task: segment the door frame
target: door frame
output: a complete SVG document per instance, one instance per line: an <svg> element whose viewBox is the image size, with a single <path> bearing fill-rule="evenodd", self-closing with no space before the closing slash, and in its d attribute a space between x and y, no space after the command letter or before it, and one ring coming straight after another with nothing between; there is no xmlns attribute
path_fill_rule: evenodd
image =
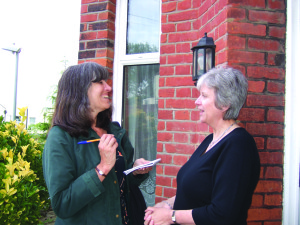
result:
<svg viewBox="0 0 300 225"><path fill-rule="evenodd" d="M124 66L131 65L156 64L160 62L160 43L159 46L159 51L155 53L151 53L135 54L126 55L126 45L127 23L127 16L128 0L118 0L116 3L116 8L115 31L115 49L114 54L113 77L113 110L112 119L122 124L122 115L123 93L123 72ZM160 3L160 9L161 7L161 1ZM160 18L161 16L161 10L160 12ZM160 25L161 28L161 22Z"/></svg>
<svg viewBox="0 0 300 225"><path fill-rule="evenodd" d="M299 89L300 81L300 70L298 65L300 56L300 46L299 42L300 38L300 0L287 0L287 9L286 16L287 14L286 51L286 65L285 112L285 123L284 146L284 158L283 197L283 208L282 225L296 225L300 224L299 217L299 184L300 140L299 135L300 121L299 112L300 108L299 104L300 94L300 87Z"/></svg>

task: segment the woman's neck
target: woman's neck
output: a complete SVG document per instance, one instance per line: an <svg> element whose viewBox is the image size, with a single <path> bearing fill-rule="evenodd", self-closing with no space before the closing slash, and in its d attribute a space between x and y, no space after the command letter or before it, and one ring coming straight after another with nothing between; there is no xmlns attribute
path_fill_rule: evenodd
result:
<svg viewBox="0 0 300 225"><path fill-rule="evenodd" d="M93 124L91 128L99 135L100 138L103 134L107 134L107 131L101 128L97 127L94 125Z"/></svg>
<svg viewBox="0 0 300 225"><path fill-rule="evenodd" d="M204 153L206 153L208 151L222 139L229 133L238 126L234 120L231 120L227 121L223 121L226 123L221 123L223 124L217 127L219 128L214 128L213 135L213 139L209 145Z"/></svg>
<svg viewBox="0 0 300 225"><path fill-rule="evenodd" d="M235 120L226 120L219 124L215 127L213 129L213 138L214 140L220 138L224 132L224 130L226 134L229 129L230 131L232 127L235 126L236 122Z"/></svg>

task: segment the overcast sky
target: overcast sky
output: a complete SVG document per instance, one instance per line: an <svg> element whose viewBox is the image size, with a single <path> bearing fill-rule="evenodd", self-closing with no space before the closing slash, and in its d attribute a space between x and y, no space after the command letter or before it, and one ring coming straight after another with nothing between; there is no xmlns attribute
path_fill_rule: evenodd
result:
<svg viewBox="0 0 300 225"><path fill-rule="evenodd" d="M42 108L52 105L47 100L58 81L65 66L61 61L68 60L68 65L72 65L77 64L79 41L80 17L80 8L81 0L10 0L8 1L0 1L0 25L1 29L0 42L0 115L3 115L4 107L7 109L7 119L12 118L13 105L14 99L14 91L15 69L16 55L1 49L15 44L16 47L20 47L18 75L17 102L17 108L28 106L29 117L37 117L37 120L42 120Z"/></svg>

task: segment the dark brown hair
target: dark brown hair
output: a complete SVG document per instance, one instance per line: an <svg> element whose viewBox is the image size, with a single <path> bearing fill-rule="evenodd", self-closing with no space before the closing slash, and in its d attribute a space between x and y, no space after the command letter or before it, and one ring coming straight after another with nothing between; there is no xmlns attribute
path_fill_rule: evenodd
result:
<svg viewBox="0 0 300 225"><path fill-rule="evenodd" d="M56 99L55 110L53 115L52 126L58 126L67 132L72 136L78 137L79 135L88 136L88 130L92 124L92 120L90 112L90 103L88 97L88 90L92 82L98 82L102 80L107 80L109 75L107 70L102 66L93 62L87 62L75 66L71 66L63 73L58 85L58 90ZM106 130L111 120L112 110L110 106L110 108L98 114L97 117L96 126Z"/></svg>

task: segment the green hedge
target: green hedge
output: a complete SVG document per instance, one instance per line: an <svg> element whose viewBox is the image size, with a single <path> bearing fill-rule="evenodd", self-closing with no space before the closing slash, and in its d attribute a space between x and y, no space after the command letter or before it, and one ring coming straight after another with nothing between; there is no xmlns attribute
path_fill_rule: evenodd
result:
<svg viewBox="0 0 300 225"><path fill-rule="evenodd" d="M47 209L49 206L48 194L43 177L42 166L42 152L43 148L41 144L32 138L25 128L24 122L26 119L25 114L26 108L20 109L21 122L19 124L14 121L8 122L4 122L2 117L0 117L0 213L0 224L38 224L41 215L41 211Z"/></svg>

